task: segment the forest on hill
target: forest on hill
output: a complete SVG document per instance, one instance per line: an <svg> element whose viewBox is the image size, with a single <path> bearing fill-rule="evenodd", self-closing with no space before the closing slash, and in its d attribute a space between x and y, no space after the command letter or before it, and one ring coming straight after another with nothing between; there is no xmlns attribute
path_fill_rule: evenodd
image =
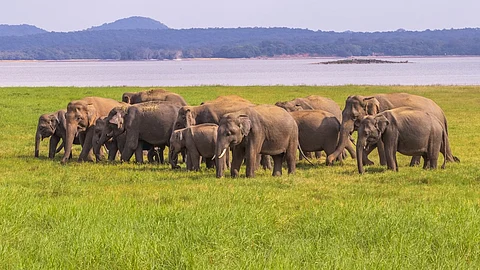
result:
<svg viewBox="0 0 480 270"><path fill-rule="evenodd" d="M45 60L92 59L135 60L191 58L240 58L290 56L340 56L338 57L381 55L395 56L410 55L434 56L447 55L480 55L480 28L475 28L440 30L412 31L399 30L388 32L331 32L286 28L219 28L197 29L170 29L139 29L62 32L50 32L20 36L0 36L0 60L26 60L30 59Z"/></svg>

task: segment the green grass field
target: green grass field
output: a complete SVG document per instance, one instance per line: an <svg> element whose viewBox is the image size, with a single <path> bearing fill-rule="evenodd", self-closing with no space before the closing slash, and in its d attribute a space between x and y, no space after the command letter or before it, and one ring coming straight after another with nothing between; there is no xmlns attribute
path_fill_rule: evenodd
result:
<svg viewBox="0 0 480 270"><path fill-rule="evenodd" d="M216 179L214 169L199 172L173 171L167 165L71 162L65 166L60 165L60 154L53 161L48 159L47 139L43 142L39 158L34 158L34 136L39 115L66 107L68 101L89 96L99 96L120 99L123 92L142 90L134 87L85 88L0 88L3 97L0 101L0 269L300 269L480 269L480 158L477 152L480 148L480 88L467 86L350 86L335 87L292 86L248 87L208 86L165 88L183 96L192 105L223 95L236 94L255 102L273 104L277 101L314 94L333 98L342 108L346 98L353 94L367 95L384 92L406 92L431 98L443 108L449 122L450 143L454 154L461 159L461 163L448 163L445 170L428 171L407 166L411 158L399 155L399 173L391 172L380 166L368 167L365 175L357 174L355 161L349 158L342 164L326 167L323 159L314 160L315 167L303 161L298 163L296 174L273 178L270 171L258 171L256 178ZM81 148L75 147L73 155L77 158Z"/></svg>

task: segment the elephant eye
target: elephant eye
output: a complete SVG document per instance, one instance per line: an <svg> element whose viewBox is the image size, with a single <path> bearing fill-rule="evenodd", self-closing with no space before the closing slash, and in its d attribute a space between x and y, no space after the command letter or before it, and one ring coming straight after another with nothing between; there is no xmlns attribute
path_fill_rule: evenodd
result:
<svg viewBox="0 0 480 270"><path fill-rule="evenodd" d="M231 136L232 135L230 131L227 131L226 134L226 136Z"/></svg>

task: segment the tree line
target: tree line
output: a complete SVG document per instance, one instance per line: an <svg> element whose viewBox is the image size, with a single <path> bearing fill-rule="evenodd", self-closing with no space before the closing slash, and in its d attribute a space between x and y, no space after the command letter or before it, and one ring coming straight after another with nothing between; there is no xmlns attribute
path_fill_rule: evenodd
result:
<svg viewBox="0 0 480 270"><path fill-rule="evenodd" d="M389 32L331 32L286 28L211 28L207 29L121 30L83 31L63 33L53 32L32 35L0 37L0 60L26 60L30 59L45 60L96 59L131 60L191 58L244 58L298 55L317 56L337 56L342 57L380 55L398 56L405 55L480 55L480 28L473 28L442 30L410 31L400 30Z"/></svg>

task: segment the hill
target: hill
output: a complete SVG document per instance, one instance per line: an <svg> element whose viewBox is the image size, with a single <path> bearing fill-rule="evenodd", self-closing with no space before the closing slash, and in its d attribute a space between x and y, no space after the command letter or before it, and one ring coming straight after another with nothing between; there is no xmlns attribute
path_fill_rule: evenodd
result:
<svg viewBox="0 0 480 270"><path fill-rule="evenodd" d="M119 29L127 22L128 27L148 27L146 22L156 21L146 18L132 17L109 24L83 31L63 33L57 32L47 32L42 34L23 36L0 36L0 59L16 60L31 59L45 60L90 59L136 60L153 59L198 58L239 58L289 56L335 56L340 57L382 55L391 56L414 55L422 56L469 55L480 55L480 28L415 31L400 31L367 33L361 32L336 32L314 31L306 29L278 28L219 28L197 29ZM143 26L133 22L144 21ZM112 27L116 30L106 30Z"/></svg>
<svg viewBox="0 0 480 270"><path fill-rule="evenodd" d="M158 21L154 20L150 18L135 16L131 17L117 20L111 23L106 23L100 26L92 27L86 30L89 31L108 30L126 30L145 29L160 30L169 28L166 25Z"/></svg>
<svg viewBox="0 0 480 270"><path fill-rule="evenodd" d="M0 36L22 36L39 34L43 33L47 33L47 31L39 28L35 26L23 24L21 25L9 25L3 24L1 25L0 26Z"/></svg>

